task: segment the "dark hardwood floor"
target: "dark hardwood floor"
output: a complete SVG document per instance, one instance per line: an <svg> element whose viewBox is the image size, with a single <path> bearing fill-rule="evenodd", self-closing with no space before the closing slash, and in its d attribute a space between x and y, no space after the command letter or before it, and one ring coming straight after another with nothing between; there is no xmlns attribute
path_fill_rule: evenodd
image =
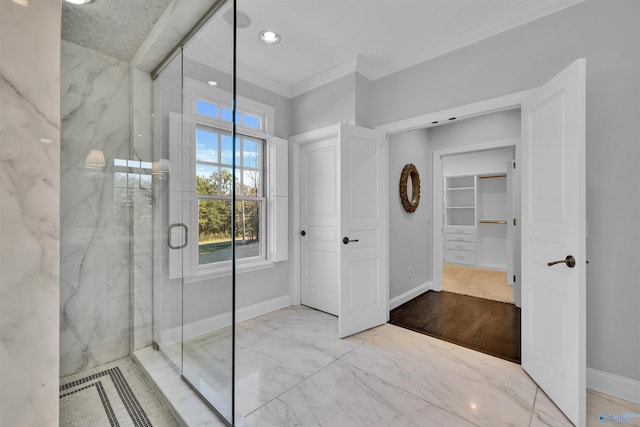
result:
<svg viewBox="0 0 640 427"><path fill-rule="evenodd" d="M390 311L389 323L444 340L520 364L520 338L520 309L511 304L443 291L429 291Z"/></svg>

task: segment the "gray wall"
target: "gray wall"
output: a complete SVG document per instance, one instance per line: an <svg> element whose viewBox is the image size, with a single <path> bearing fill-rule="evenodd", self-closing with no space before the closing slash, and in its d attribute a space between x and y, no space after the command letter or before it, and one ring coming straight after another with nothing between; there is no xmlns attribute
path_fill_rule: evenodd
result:
<svg viewBox="0 0 640 427"><path fill-rule="evenodd" d="M392 136L389 143L389 297L394 298L427 282L432 280L430 230L431 226L430 221L432 209L430 193L431 181L431 173L429 150L426 130L416 130ZM413 163L416 167L420 176L421 184L421 193L419 205L416 211L412 213L407 213L400 202L399 191L399 181L402 170L407 163ZM409 269L412 265L413 275L409 278Z"/></svg>
<svg viewBox="0 0 640 427"><path fill-rule="evenodd" d="M355 113L356 79L354 74L349 74L310 91L297 96L292 99L291 122L291 135L294 135L344 121L354 123L356 118Z"/></svg>
<svg viewBox="0 0 640 427"><path fill-rule="evenodd" d="M59 220L60 86L60 21L61 5L59 0L31 1L27 8L10 1L0 2L0 300L0 375L3 386L0 390L0 423L4 426L32 426L53 427L58 425L59 401L58 392L59 330Z"/></svg>
<svg viewBox="0 0 640 427"><path fill-rule="evenodd" d="M374 126L539 86L576 59L582 57L587 58L587 217L589 228L587 253L590 263L587 268L587 363L589 367L640 381L640 342L638 338L640 287L636 285L640 273L636 259L640 229L638 225L637 160L640 156L640 146L637 142L640 131L640 94L638 42L640 38L640 2L632 0L590 0L376 81L372 84L373 118Z"/></svg>
<svg viewBox="0 0 640 427"><path fill-rule="evenodd" d="M372 127L371 82L359 73L354 72L325 84L317 88L294 97L291 101L291 136L308 131L314 130L341 122L346 122L365 127Z"/></svg>
<svg viewBox="0 0 640 427"><path fill-rule="evenodd" d="M356 72L355 79L356 90L355 105L355 124L362 127L371 128L372 125L371 81L367 79L367 78Z"/></svg>

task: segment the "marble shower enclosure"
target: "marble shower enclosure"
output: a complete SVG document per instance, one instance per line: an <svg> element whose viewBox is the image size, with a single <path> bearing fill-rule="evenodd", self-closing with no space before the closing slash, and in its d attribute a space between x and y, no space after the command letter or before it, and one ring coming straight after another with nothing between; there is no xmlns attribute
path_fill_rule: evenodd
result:
<svg viewBox="0 0 640 427"><path fill-rule="evenodd" d="M130 159L130 76L128 63L62 40L61 65L61 212L60 375L64 376L126 356L130 351L131 322L130 315L130 219L133 211L132 193L145 190L146 179L114 164L115 159ZM104 154L104 167L86 168L87 156L94 149Z"/></svg>
<svg viewBox="0 0 640 427"><path fill-rule="evenodd" d="M5 0L0 3L0 123L0 376L3 386L0 390L0 423L4 426L32 426L53 427L58 425L58 311L57 304L59 292L59 160L60 140L59 81L60 65L60 1L40 0L27 5Z"/></svg>

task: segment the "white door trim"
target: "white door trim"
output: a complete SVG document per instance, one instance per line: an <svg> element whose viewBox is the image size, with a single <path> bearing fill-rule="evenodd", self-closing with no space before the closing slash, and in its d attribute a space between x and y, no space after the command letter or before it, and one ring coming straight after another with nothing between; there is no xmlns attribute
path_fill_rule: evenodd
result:
<svg viewBox="0 0 640 427"><path fill-rule="evenodd" d="M529 89L523 91L468 104L455 107L411 118L376 126L374 130L379 130L385 132L387 136L412 130L423 129L448 123L453 117L457 120L499 111L519 108L524 100L529 96L533 89Z"/></svg>
<svg viewBox="0 0 640 427"><path fill-rule="evenodd" d="M460 146L433 151L432 164L432 170L433 174L432 179L432 210L433 214L432 227L432 239L433 243L432 256L433 276L432 289L436 291L442 291L442 268L435 268L443 264L444 257L443 244L443 195L442 191L443 185L442 156L509 147L514 147L515 151L515 159L517 163L519 152L519 138L512 138L510 139L500 140L487 143Z"/></svg>

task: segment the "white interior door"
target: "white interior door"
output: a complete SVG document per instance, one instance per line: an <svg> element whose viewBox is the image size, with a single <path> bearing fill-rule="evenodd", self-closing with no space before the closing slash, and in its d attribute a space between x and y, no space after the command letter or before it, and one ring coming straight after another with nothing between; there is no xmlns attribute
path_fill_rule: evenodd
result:
<svg viewBox="0 0 640 427"><path fill-rule="evenodd" d="M303 144L300 149L300 221L301 226L300 267L300 303L321 310L334 315L338 315L338 297L340 255L339 230L339 153L338 138L336 134L320 141Z"/></svg>
<svg viewBox="0 0 640 427"><path fill-rule="evenodd" d="M522 366L573 423L580 427L586 425L585 290L586 253L585 184L585 60L581 58L539 88L522 105L522 245ZM566 260L569 255L575 259L575 265L565 262L549 266L550 262Z"/></svg>
<svg viewBox="0 0 640 427"><path fill-rule="evenodd" d="M387 229L387 186L388 176L386 162L386 147L384 133L349 125L340 124L340 231L340 241L339 336L344 337L387 322L388 312Z"/></svg>

